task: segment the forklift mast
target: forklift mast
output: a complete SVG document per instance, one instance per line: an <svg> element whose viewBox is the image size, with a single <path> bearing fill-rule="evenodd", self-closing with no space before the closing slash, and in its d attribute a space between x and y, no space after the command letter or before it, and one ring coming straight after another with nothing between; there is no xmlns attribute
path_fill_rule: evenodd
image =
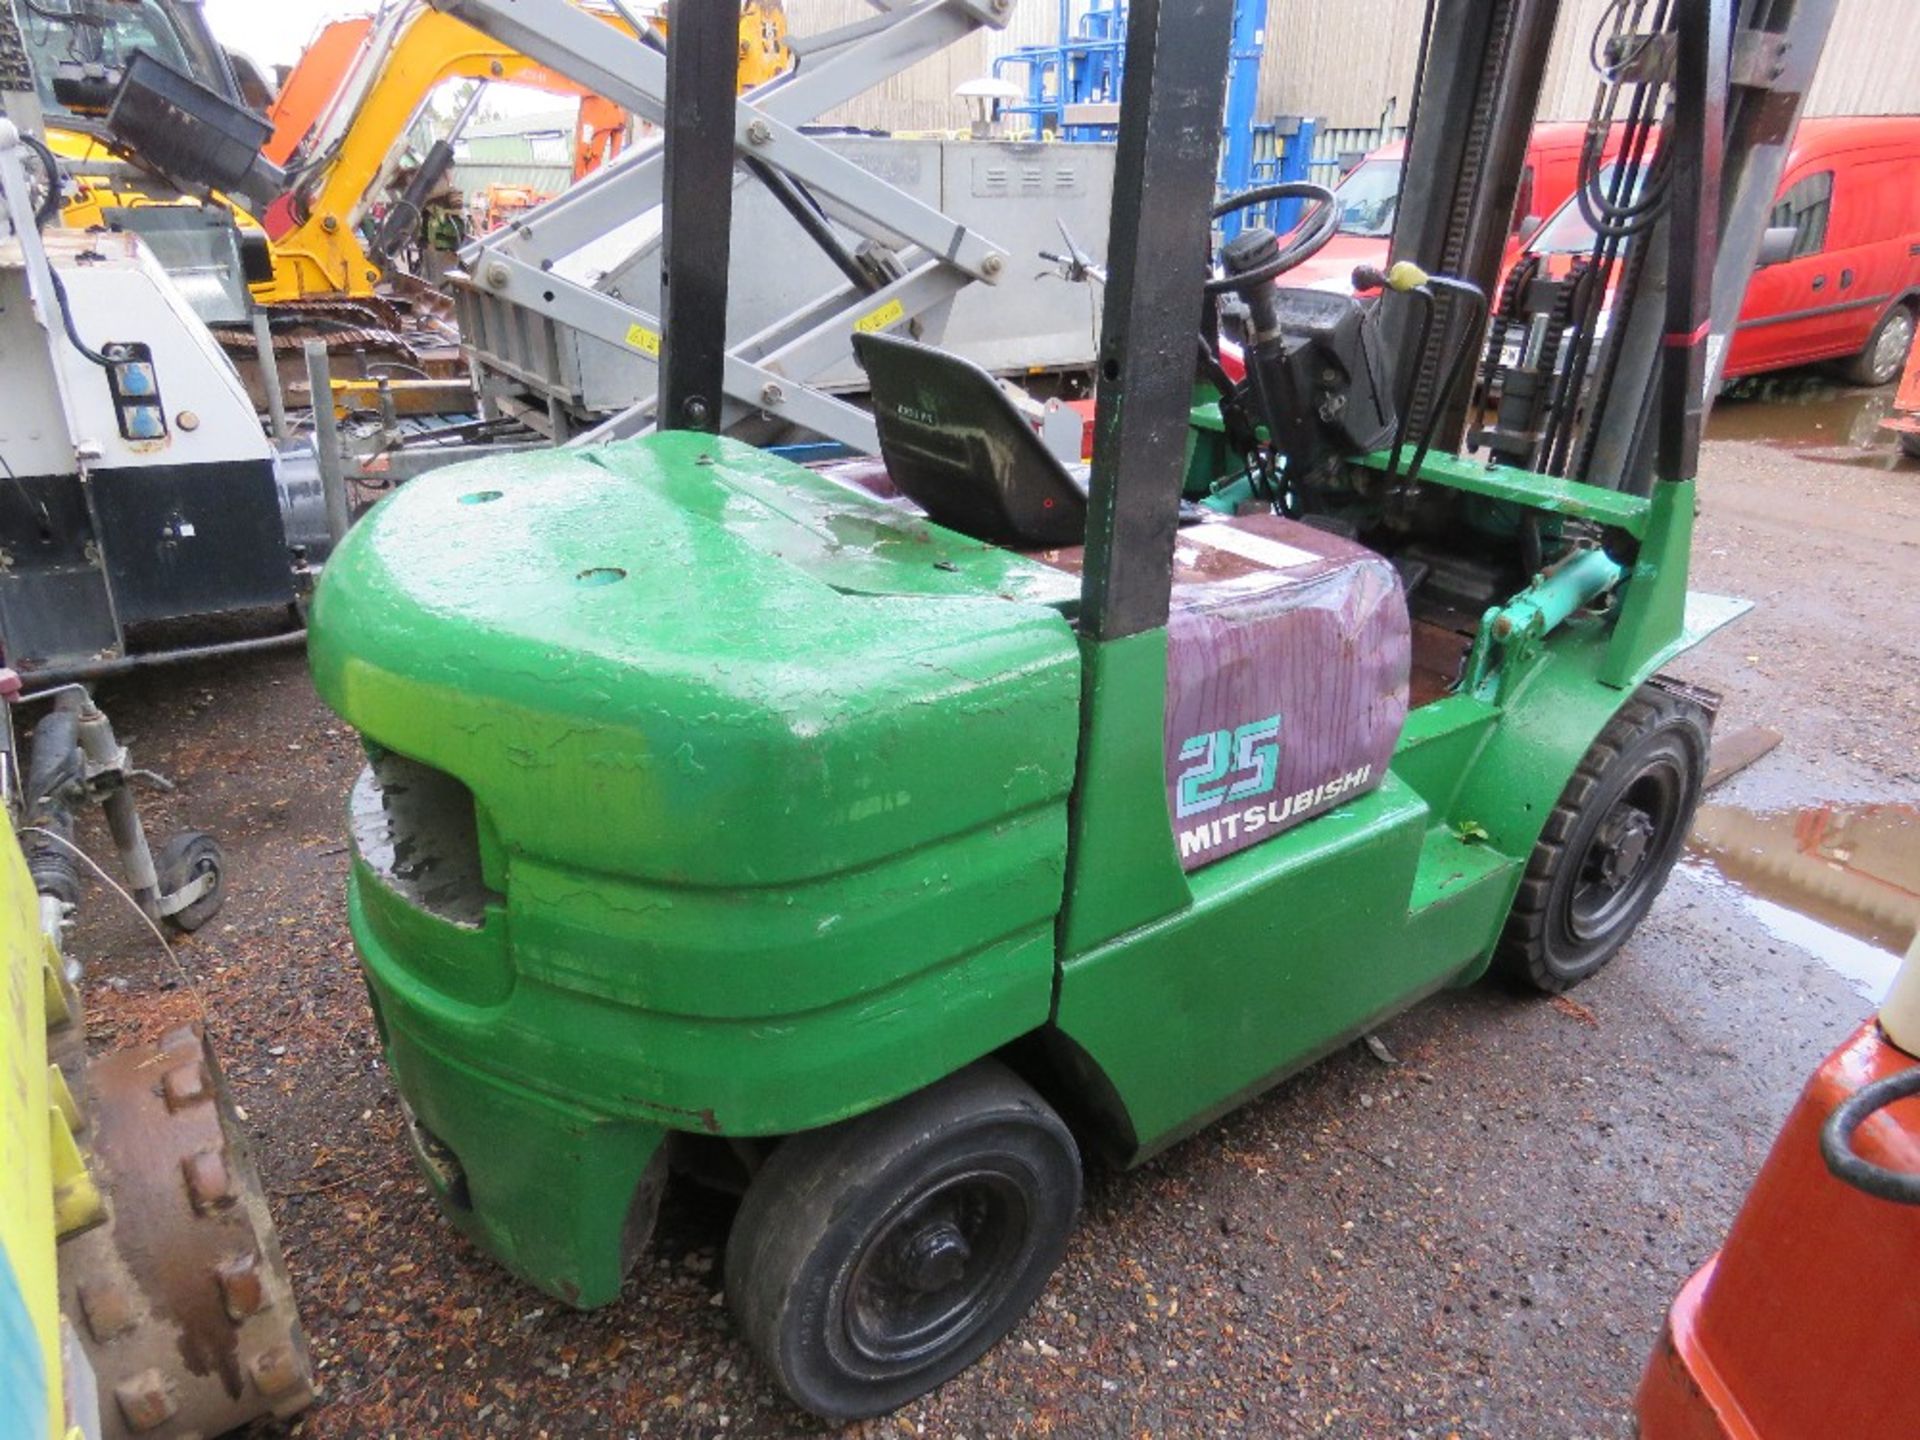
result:
<svg viewBox="0 0 1920 1440"><path fill-rule="evenodd" d="M1799 113L1833 18L1836 0L1634 0L1621 8L1636 57L1622 75L1654 92L1671 79L1675 98L1664 144L1674 161L1671 202L1645 234L1615 307L1611 353L1604 363L1582 463L1571 475L1593 485L1645 496L1656 474L1669 481L1693 474L1700 426L1718 377ZM1559 0L1433 0L1427 25L1393 253L1427 272L1459 277L1490 295L1496 283L1548 50L1560 9ZM1481 325L1443 294L1431 337L1390 316L1399 373L1412 377L1414 432L1432 430L1436 449L1457 450L1467 429L1467 395L1436 409L1445 359L1462 340L1476 354L1485 343Z"/></svg>

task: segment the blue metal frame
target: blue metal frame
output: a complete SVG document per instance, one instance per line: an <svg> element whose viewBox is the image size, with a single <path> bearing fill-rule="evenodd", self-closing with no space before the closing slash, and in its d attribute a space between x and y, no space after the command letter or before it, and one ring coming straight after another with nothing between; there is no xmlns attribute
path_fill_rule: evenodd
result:
<svg viewBox="0 0 1920 1440"><path fill-rule="evenodd" d="M1314 178L1314 152L1320 121L1304 117L1285 117L1247 127L1250 162L1244 176L1223 170L1221 190L1227 194L1284 182L1308 181ZM1222 221L1227 239L1249 226L1258 224L1283 235L1299 224L1304 210L1304 201L1287 200L1249 209Z"/></svg>
<svg viewBox="0 0 1920 1440"><path fill-rule="evenodd" d="M1255 121L1267 7L1264 0L1236 0L1229 64L1219 188L1226 194L1239 193L1254 185ZM1230 239L1252 220L1247 211L1223 219L1223 237Z"/></svg>
<svg viewBox="0 0 1920 1440"><path fill-rule="evenodd" d="M1036 139L1049 133L1069 142L1115 141L1118 125L1068 125L1065 115L1069 106L1120 102L1127 28L1127 0L1087 0L1087 7L1075 21L1072 0L1059 0L1058 42L1052 45L1021 47L993 61L993 75L1002 79L1007 68L1024 65L1027 97L1024 103L1004 105L1001 114L1029 116Z"/></svg>
<svg viewBox="0 0 1920 1440"><path fill-rule="evenodd" d="M1016 66L1024 70L1025 100L1002 106L1001 115L1025 117L1035 139L1049 135L1068 142L1113 142L1117 137L1117 124L1067 123L1069 107L1121 101L1128 16L1127 0L1084 0L1085 8L1075 17L1073 0L1059 0L1058 42L1018 48L993 61L993 76L1002 79ZM1268 6L1265 0L1235 0L1219 189L1227 195L1262 185L1309 178L1316 121L1291 121L1284 136L1277 122L1255 123ZM1298 224L1302 207L1296 200L1227 217L1222 228L1227 239L1249 224L1263 224L1283 233Z"/></svg>

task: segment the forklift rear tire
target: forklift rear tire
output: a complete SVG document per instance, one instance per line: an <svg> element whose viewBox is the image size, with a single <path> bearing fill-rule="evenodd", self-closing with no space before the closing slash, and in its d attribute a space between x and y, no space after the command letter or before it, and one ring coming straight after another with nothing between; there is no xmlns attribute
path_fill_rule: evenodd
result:
<svg viewBox="0 0 1920 1440"><path fill-rule="evenodd" d="M796 1404L830 1421L846 1421L883 1414L927 1393L971 1364L1006 1334L1030 1308L1061 1261L1077 1214L1082 1186L1079 1152L1067 1127L1038 1094L998 1062L984 1061L876 1112L784 1140L754 1177L733 1225L725 1260L725 1288L735 1320L753 1350Z"/></svg>
<svg viewBox="0 0 1920 1440"><path fill-rule="evenodd" d="M1607 726L1582 761L1547 822L1533 852L1496 953L1496 965L1510 980L1552 995L1563 992L1599 971L1618 951L1650 910L1684 847L1702 791L1710 743L1710 717L1695 703L1650 685L1637 692Z"/></svg>

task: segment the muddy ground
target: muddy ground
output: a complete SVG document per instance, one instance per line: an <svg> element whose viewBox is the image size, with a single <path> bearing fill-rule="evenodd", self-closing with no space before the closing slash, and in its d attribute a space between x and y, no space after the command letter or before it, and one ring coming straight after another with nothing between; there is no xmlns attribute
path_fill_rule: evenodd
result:
<svg viewBox="0 0 1920 1440"><path fill-rule="evenodd" d="M1744 894L1698 864L1681 872L1624 956L1567 1002L1523 1000L1490 985L1440 997L1384 1029L1394 1066L1355 1046L1133 1174L1093 1173L1080 1234L1039 1308L996 1353L926 1401L853 1433L939 1436L1256 1434L1373 1437L1588 1437L1628 1435L1632 1393L1673 1291L1714 1248L1805 1074L1871 1007L1857 988L1764 925ZM670 1195L654 1249L614 1308L573 1315L507 1279L441 1222L409 1167L343 918L342 798L359 762L354 741L315 700L298 656L158 674L106 686L103 699L140 760L179 781L179 794L149 802L157 834L191 823L223 837L232 873L227 912L178 951L192 989L96 888L75 945L98 1038L153 1034L205 1007L270 1187L325 1393L315 1410L280 1433L302 1436L788 1436L820 1433L755 1372L720 1300L719 1262L729 1204L692 1188ZM1899 463L1860 411L1885 399L1800 381L1722 408L1706 456L1696 584L1756 599L1756 613L1688 659L1679 672L1728 696L1721 727L1772 726L1785 743L1715 798L1759 811L1920 796L1920 466Z"/></svg>

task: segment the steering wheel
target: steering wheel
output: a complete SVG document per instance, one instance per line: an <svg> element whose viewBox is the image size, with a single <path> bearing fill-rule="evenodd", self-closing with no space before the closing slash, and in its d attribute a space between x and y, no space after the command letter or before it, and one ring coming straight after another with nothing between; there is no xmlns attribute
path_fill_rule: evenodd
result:
<svg viewBox="0 0 1920 1440"><path fill-rule="evenodd" d="M1251 271L1208 280L1203 289L1209 299L1269 282L1321 251L1337 233L1341 211L1329 188L1308 182L1289 181L1258 187L1227 198L1214 207L1210 217L1215 220L1255 206L1281 200L1313 201L1314 207L1291 241L1273 259ZM1209 335L1203 331L1197 344L1200 373L1218 394L1228 444L1253 466L1261 449L1258 421L1248 408L1244 388L1229 376ZM1270 487L1275 486L1269 465L1260 465Z"/></svg>
<svg viewBox="0 0 1920 1440"><path fill-rule="evenodd" d="M1208 280L1204 292L1210 297L1270 281L1318 254L1337 234L1342 211L1330 188L1310 182L1292 181L1258 187L1230 197L1217 204L1210 214L1214 221L1252 207L1276 201L1294 199L1312 201L1316 205L1293 238L1272 261L1252 271Z"/></svg>

